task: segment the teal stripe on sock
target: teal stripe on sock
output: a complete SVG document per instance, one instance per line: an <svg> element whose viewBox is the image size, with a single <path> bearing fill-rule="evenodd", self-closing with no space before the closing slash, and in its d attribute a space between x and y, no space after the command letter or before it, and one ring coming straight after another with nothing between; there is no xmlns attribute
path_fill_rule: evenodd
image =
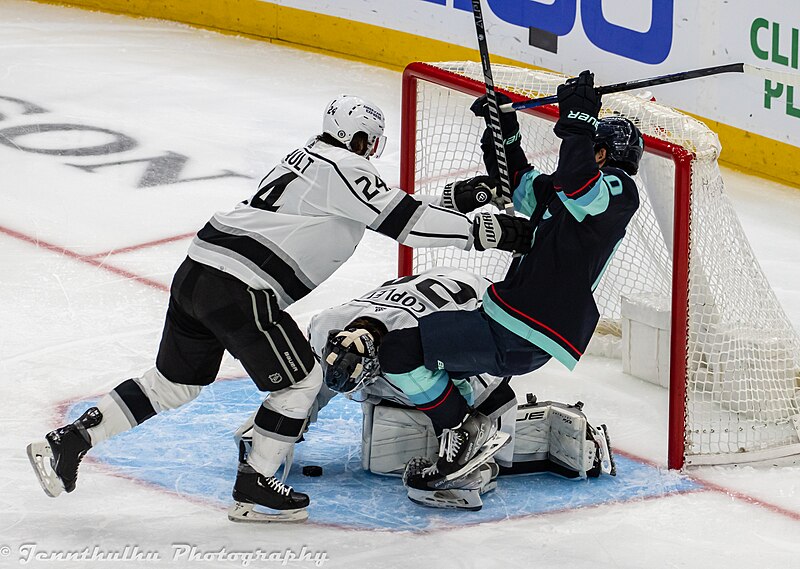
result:
<svg viewBox="0 0 800 569"><path fill-rule="evenodd" d="M407 373L397 374L385 373L386 377L396 386L402 390L412 403L416 406L424 405L433 401L443 394L449 383L450 379L447 373L443 370L432 371L422 366Z"/></svg>

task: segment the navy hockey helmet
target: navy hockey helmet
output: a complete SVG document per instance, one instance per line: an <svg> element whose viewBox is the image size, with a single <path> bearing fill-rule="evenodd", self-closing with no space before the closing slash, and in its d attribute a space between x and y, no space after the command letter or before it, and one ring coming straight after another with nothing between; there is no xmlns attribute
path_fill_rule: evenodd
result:
<svg viewBox="0 0 800 569"><path fill-rule="evenodd" d="M638 173L639 163L644 151L644 141L640 131L629 119L619 116L610 116L599 120L596 132L594 136L594 143L595 151L605 147L607 154L607 164L619 167L631 175Z"/></svg>
<svg viewBox="0 0 800 569"><path fill-rule="evenodd" d="M347 394L362 389L374 381L380 373L377 350L377 343L371 334L365 329L350 327L346 330L329 330L328 338L322 353L321 364L325 384L334 391Z"/></svg>

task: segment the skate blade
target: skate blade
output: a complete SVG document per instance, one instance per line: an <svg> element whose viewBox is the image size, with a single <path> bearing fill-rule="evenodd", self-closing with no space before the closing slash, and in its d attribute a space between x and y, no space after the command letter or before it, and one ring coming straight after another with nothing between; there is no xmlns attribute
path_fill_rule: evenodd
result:
<svg viewBox="0 0 800 569"><path fill-rule="evenodd" d="M54 498L61 494L65 489L59 478L52 469L50 460L53 456L49 445L45 442L30 443L27 447L27 454L32 467L42 488L47 495Z"/></svg>
<svg viewBox="0 0 800 569"><path fill-rule="evenodd" d="M602 454L601 467L602 472L610 475L611 476L616 476L616 466L606 425L602 424L599 428L595 428L602 436L597 441L600 446Z"/></svg>
<svg viewBox="0 0 800 569"><path fill-rule="evenodd" d="M498 430L481 448L475 456L459 469L446 475L444 479L450 481L461 477L489 461L498 451L510 441L510 434Z"/></svg>
<svg viewBox="0 0 800 569"><path fill-rule="evenodd" d="M254 509L255 505L250 503L236 502L228 509L228 520L239 523L304 523L308 518L308 512L305 508L301 508L292 510L271 510L269 513L260 511Z"/></svg>
<svg viewBox="0 0 800 569"><path fill-rule="evenodd" d="M433 508L448 509L457 509L471 511L481 511L483 503L478 490L456 490L458 489L428 491L415 489L408 487L408 498L413 502L419 505Z"/></svg>

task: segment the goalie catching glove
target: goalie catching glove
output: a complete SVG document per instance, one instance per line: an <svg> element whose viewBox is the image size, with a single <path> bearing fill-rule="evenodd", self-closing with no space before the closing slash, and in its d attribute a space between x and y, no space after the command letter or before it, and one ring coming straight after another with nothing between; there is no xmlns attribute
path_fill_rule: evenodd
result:
<svg viewBox="0 0 800 569"><path fill-rule="evenodd" d="M500 209L504 208L505 200L498 196L498 182L490 176L478 176L469 179L447 184L443 192L441 204L443 207L465 213L471 212L478 208L491 203Z"/></svg>
<svg viewBox="0 0 800 569"><path fill-rule="evenodd" d="M518 217L502 214L491 214L487 212L480 212L473 220L473 232L475 248L480 251L492 248L524 254L530 251L532 244L533 232L530 221L522 217Z"/></svg>

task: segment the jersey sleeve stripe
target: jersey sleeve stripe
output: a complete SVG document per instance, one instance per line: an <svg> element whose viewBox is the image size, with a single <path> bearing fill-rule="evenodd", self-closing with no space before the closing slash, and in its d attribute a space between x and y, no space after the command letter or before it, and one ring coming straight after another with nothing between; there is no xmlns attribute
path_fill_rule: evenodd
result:
<svg viewBox="0 0 800 569"><path fill-rule="evenodd" d="M447 238L467 240L468 238L467 236L455 234L434 233L411 231L408 234L422 237L441 238Z"/></svg>
<svg viewBox="0 0 800 569"><path fill-rule="evenodd" d="M433 204L429 204L428 207L436 210L460 217L466 217L461 213L455 210L450 209L446 208Z"/></svg>
<svg viewBox="0 0 800 569"><path fill-rule="evenodd" d="M422 203L414 199L408 195L402 195L399 201L391 207L391 210L377 226L376 231L396 240L400 239L403 234L407 234L409 229L416 221L421 213Z"/></svg>
<svg viewBox="0 0 800 569"><path fill-rule="evenodd" d="M601 176L601 172L599 171L581 187L573 192L569 193L563 192L567 197L573 199L579 194L589 188L593 187L595 183L599 180ZM558 191L562 191L562 188L558 187L555 189Z"/></svg>

